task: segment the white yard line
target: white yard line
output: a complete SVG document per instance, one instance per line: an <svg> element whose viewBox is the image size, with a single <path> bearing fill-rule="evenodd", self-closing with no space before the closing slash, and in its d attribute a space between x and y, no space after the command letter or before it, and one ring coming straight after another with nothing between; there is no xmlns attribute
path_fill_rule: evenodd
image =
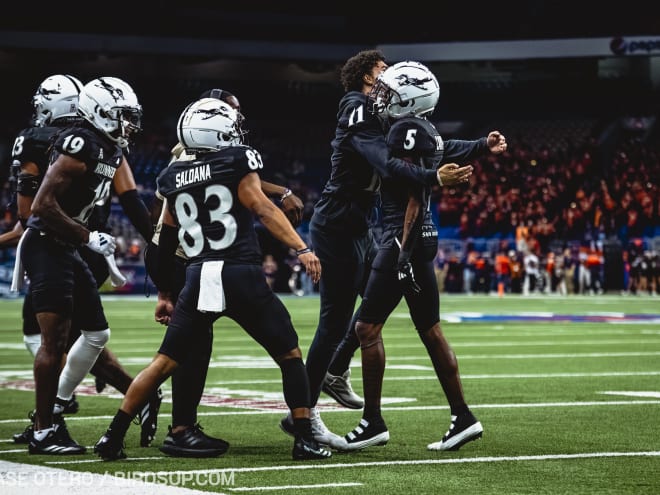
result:
<svg viewBox="0 0 660 495"><path fill-rule="evenodd" d="M645 405L651 405L660 404L660 399L656 400L608 401L555 402L526 403L472 404L470 409L496 409L519 408L543 408L566 407L591 407L614 406ZM238 410L198 412L198 416L229 416L283 414L287 412L284 405L281 409ZM419 405L421 406L383 406L382 410L393 411L424 410L446 410L448 406ZM67 422L76 421L110 420L114 417L109 415L89 416L72 415L67 417ZM341 407L331 405L327 407L320 406L323 412L355 413L355 411ZM25 422L25 418L0 420L0 424ZM654 397L657 392L649 391L644 393L646 397ZM158 414L163 418L169 418L170 414Z"/></svg>
<svg viewBox="0 0 660 495"><path fill-rule="evenodd" d="M206 474L227 472L238 473L273 471L303 470L318 469L338 469L360 467L372 467L418 465L483 463L506 462L519 462L600 458L633 457L660 457L660 451L649 451L645 452L595 452L571 454L512 456L498 456L431 459L382 461L347 463L293 464L274 466L227 468L195 470L167 471L163 472L157 471L153 473L157 475L161 473L174 473L178 474L187 473L202 473Z"/></svg>

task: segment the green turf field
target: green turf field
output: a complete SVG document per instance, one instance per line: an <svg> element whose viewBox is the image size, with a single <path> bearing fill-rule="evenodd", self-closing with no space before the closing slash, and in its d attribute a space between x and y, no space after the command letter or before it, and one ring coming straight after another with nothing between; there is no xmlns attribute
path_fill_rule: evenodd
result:
<svg viewBox="0 0 660 495"><path fill-rule="evenodd" d="M513 296L442 296L443 328L458 357L466 398L485 428L484 437L450 453L428 452L425 445L440 439L449 425L449 412L434 372L402 304L391 317L384 330L387 364L383 394L384 414L391 436L389 444L349 454L336 453L328 461L300 462L291 461L292 439L281 432L277 424L285 412L279 372L266 353L229 319L216 322L214 351L200 421L206 432L231 442L230 450L221 458L192 460L166 457L157 449L166 432L171 408L169 382L165 383L159 430L152 448L138 447L139 426L132 426L127 437L126 461L102 462L92 454L68 457L29 456L26 447L13 444L10 436L27 426L26 413L33 408L34 396L31 390L32 360L23 345L20 329L20 300L0 300L0 460L34 464L75 471L134 477L134 472L145 472L157 481L198 490L225 493L350 494L660 494L660 297L581 296L524 298ZM133 375L145 366L158 348L164 329L152 321L155 298L106 298L105 305L112 332L109 346ZM99 395L93 391L90 377L79 391L80 412L67 420L72 437L91 447L107 427L122 398L111 387ZM318 298L284 298L300 337L303 353L308 350L318 317ZM327 426L343 435L358 423L361 412L342 408L322 394L320 408ZM362 394L359 352L352 366L354 389Z"/></svg>

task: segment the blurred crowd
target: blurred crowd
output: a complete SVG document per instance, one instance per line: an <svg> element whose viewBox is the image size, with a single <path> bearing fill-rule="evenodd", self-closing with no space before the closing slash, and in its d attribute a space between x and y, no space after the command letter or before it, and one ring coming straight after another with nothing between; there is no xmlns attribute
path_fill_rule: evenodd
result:
<svg viewBox="0 0 660 495"><path fill-rule="evenodd" d="M436 261L441 290L451 292L586 293L598 293L608 289L620 290L624 293L658 292L658 252L660 236L660 198L657 179L660 175L660 140L651 135L642 140L638 134L622 133L604 138L591 130L583 135L567 128L568 137L561 142L544 143L542 135L534 138L502 129L509 143L508 151L501 155L489 155L472 163L475 170L469 186L436 188L432 202L440 239ZM266 166L264 178L286 185L305 202L304 220L298 231L307 240L307 224L329 169L325 143L318 143L317 154L297 156L285 147L253 132L250 144L263 151ZM170 160L171 135L156 132L143 135L128 157L141 195L148 207L153 202L156 176ZM303 293L314 290L287 253L264 237L265 265L276 291ZM142 263L143 242L114 199L109 225L118 242L117 263ZM7 180L0 191L0 204L9 205L11 186ZM11 220L8 213L0 223L0 231L5 231ZM373 223L379 223L376 211Z"/></svg>

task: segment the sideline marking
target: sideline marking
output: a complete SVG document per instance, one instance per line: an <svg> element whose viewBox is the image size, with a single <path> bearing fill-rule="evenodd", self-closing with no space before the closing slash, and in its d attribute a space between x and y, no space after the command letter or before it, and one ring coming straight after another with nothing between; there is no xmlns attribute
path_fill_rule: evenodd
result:
<svg viewBox="0 0 660 495"><path fill-rule="evenodd" d="M229 491L237 492L246 491L262 491L277 490L300 489L332 488L337 487L345 487L362 486L364 483L351 482L346 483L331 483L323 484L301 485L291 485L273 486L251 487L232 488L228 488Z"/></svg>
<svg viewBox="0 0 660 495"><path fill-rule="evenodd" d="M208 495L209 491L202 491L160 483L153 483L131 478L124 478L106 473L102 475L97 473L72 471L33 464L22 464L0 460L0 485L3 495L21 495L43 493L50 495L87 495L92 492L96 495L116 495L122 493L133 495ZM226 495L221 492L217 495Z"/></svg>

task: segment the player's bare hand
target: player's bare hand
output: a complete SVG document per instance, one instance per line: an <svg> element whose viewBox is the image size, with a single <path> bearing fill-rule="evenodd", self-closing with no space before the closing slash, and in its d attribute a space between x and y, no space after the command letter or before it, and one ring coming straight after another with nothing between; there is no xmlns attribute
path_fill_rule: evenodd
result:
<svg viewBox="0 0 660 495"><path fill-rule="evenodd" d="M174 309L174 305L169 294L158 292L158 299L155 310L155 321L163 325L168 325L171 319Z"/></svg>
<svg viewBox="0 0 660 495"><path fill-rule="evenodd" d="M314 283L318 283L320 279L321 275L321 264L319 259L314 253L310 251L310 252L299 254L298 258L305 268L306 273L309 275Z"/></svg>
<svg viewBox="0 0 660 495"><path fill-rule="evenodd" d="M487 138L487 145L490 151L495 154L500 154L506 151L507 147L506 138L498 131L491 131Z"/></svg>
<svg viewBox="0 0 660 495"><path fill-rule="evenodd" d="M473 171L472 165L466 165L462 167L455 163L451 163L440 166L437 171L437 175L439 182L444 186L454 185L468 182Z"/></svg>
<svg viewBox="0 0 660 495"><path fill-rule="evenodd" d="M287 217L294 228L299 226L302 221L304 205L302 201L299 197L294 194L291 194L281 201L281 207L283 211Z"/></svg>

